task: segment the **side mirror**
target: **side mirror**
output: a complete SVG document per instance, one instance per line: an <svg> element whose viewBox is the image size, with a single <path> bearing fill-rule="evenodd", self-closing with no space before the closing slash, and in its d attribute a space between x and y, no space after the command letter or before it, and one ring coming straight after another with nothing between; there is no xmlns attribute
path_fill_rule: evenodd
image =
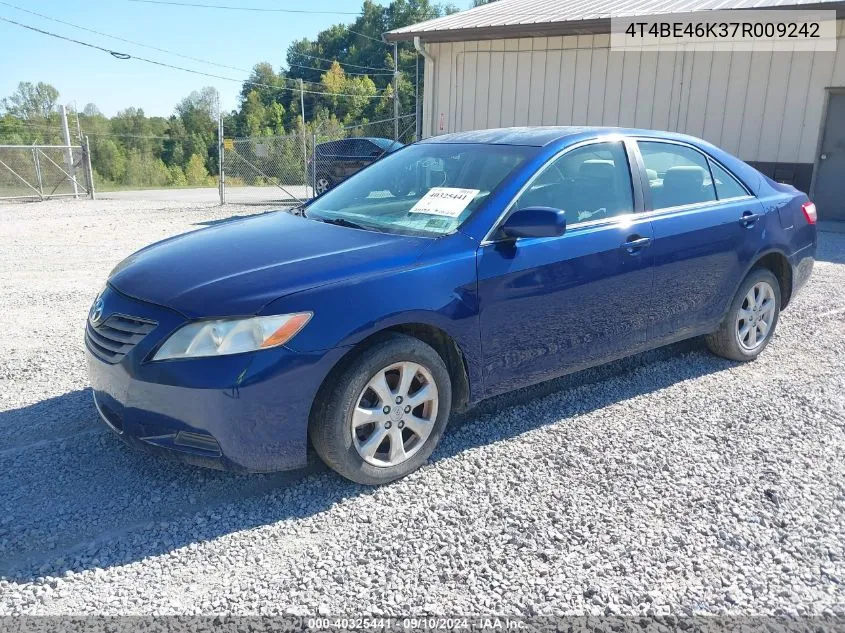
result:
<svg viewBox="0 0 845 633"><path fill-rule="evenodd" d="M565 211L549 207L529 207L515 211L510 215L502 226L501 231L504 236L511 239L526 238L557 237L564 234L566 227Z"/></svg>

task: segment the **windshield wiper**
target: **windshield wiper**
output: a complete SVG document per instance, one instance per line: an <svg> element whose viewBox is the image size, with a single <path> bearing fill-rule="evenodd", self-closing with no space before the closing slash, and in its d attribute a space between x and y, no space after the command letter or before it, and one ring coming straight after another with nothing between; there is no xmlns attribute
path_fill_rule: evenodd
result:
<svg viewBox="0 0 845 633"><path fill-rule="evenodd" d="M319 218L322 222L350 228L368 230L364 226L348 220L344 218L338 218Z"/></svg>

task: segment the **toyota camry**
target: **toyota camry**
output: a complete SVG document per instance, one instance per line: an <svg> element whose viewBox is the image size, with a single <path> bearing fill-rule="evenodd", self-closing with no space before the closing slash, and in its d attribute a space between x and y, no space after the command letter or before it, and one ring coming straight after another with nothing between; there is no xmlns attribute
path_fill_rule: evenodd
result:
<svg viewBox="0 0 845 633"><path fill-rule="evenodd" d="M492 396L683 339L703 336L712 352L735 361L753 361L771 341L780 315L811 275L816 247L816 207L797 189L773 181L717 147L694 137L643 130L553 127L475 131L433 137L393 152L292 213L278 211L218 225L153 244L128 257L113 270L89 312L84 336L95 405L104 422L127 443L202 465L251 472L276 471L305 465L309 443L328 466L355 482L380 485L408 474L429 459L452 413Z"/></svg>

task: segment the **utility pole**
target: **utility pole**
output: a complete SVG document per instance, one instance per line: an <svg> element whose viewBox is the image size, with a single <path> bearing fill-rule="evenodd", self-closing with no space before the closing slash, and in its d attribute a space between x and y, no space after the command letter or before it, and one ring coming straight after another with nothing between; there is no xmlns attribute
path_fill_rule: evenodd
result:
<svg viewBox="0 0 845 633"><path fill-rule="evenodd" d="M78 199L78 190L73 163L73 156L67 117L67 110L65 105L61 105L62 128L65 147L65 163L67 173L71 180L74 194L74 198Z"/></svg>
<svg viewBox="0 0 845 633"><path fill-rule="evenodd" d="M394 115L394 140L399 141L399 69L398 46L398 42L394 42L393 46L394 50L394 77L393 81Z"/></svg>
<svg viewBox="0 0 845 633"><path fill-rule="evenodd" d="M308 176L307 178L308 162L306 130L307 132L304 103L304 87L302 78L299 78L301 112L302 116L302 134L303 156L303 165L304 169L303 174L305 189L304 195L307 200L308 197Z"/></svg>

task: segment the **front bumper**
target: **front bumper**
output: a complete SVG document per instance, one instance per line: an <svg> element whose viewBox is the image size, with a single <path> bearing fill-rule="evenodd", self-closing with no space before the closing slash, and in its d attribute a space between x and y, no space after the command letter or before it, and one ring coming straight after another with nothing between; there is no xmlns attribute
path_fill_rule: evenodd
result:
<svg viewBox="0 0 845 633"><path fill-rule="evenodd" d="M230 356L150 362L149 358L161 342L187 320L182 315L171 310L131 299L109 287L103 294L103 322L112 314L127 315L156 322L154 329L116 362L104 362L87 335L86 340L88 370L96 406L103 420L126 442L156 453L163 453L191 463L230 470L264 472L291 469L305 465L307 457L307 426L313 400L325 377L343 353L343 349L311 353L297 353L283 347Z"/></svg>

